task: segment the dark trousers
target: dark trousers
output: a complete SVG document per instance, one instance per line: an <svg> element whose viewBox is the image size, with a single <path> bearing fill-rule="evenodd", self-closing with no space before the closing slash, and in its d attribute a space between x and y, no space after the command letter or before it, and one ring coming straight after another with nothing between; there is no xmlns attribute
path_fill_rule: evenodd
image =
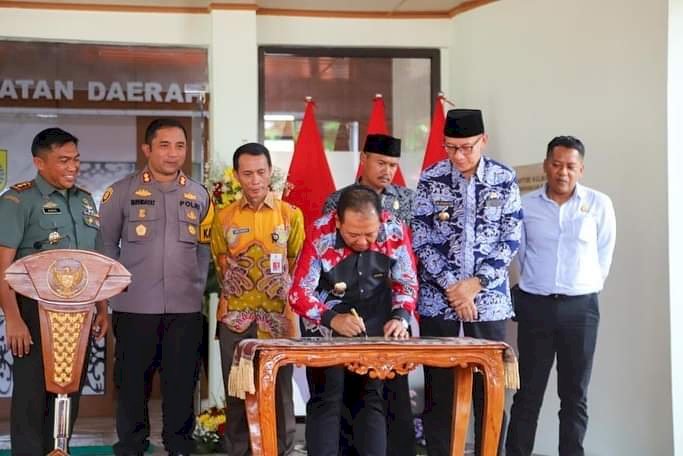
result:
<svg viewBox="0 0 683 456"><path fill-rule="evenodd" d="M339 452L340 436L340 419L345 398L349 409L352 426L354 451L363 456L386 456L386 425L383 406L382 389L382 381L351 373L341 366L324 368L307 368L306 371L310 394L310 398L306 407L306 439L308 454L312 456L337 456ZM342 456L346 456L346 452L342 451Z"/></svg>
<svg viewBox="0 0 683 456"><path fill-rule="evenodd" d="M244 333L237 333L230 330L226 325L219 323L218 331L221 353L221 362L225 386L226 404L226 423L225 440L227 454L231 456L246 456L251 454L249 432L244 400L229 395L227 380L232 366L234 349L242 339L257 338L257 326L253 323ZM294 448L296 427L293 399L292 377L293 365L287 365L279 368L276 381L276 420L278 451L279 456L291 454Z"/></svg>
<svg viewBox="0 0 683 456"><path fill-rule="evenodd" d="M200 313L166 314L142 314L113 312L113 329L116 340L115 353L114 379L117 392L116 428L119 440L114 446L115 455L141 455L147 446L150 430L148 404L154 372L159 369L162 399L163 424L162 437L165 448L170 452L189 453L194 450L193 432L195 427L194 392L198 377L199 353L202 336L202 318Z"/></svg>
<svg viewBox="0 0 683 456"><path fill-rule="evenodd" d="M29 330L33 343L28 355L21 357L14 357L12 370L13 376L13 390L12 394L10 427L12 454L19 456L43 456L51 451L54 447L53 429L54 425L54 399L56 395L46 391L41 343L40 325L37 302L17 295L20 313ZM71 395L70 431L78 413L80 393ZM83 368L84 376L87 369Z"/></svg>
<svg viewBox="0 0 683 456"><path fill-rule="evenodd" d="M393 379L385 381L383 389L387 431L387 450L386 454L392 456L414 456L416 447L415 432L410 397L408 375L398 375Z"/></svg>
<svg viewBox="0 0 683 456"><path fill-rule="evenodd" d="M543 296L534 295L518 290L515 301L518 324L518 346L521 389L515 394L511 412L511 418L506 445L507 456L532 455L538 418L548 380L550 370L557 356L558 395L560 399L559 426L559 456L580 456L584 455L583 442L588 423L587 404L587 389L589 384L597 336L599 321L598 296L594 294L571 297L559 295Z"/></svg>
<svg viewBox="0 0 683 456"><path fill-rule="evenodd" d="M384 411L386 420L387 440L387 449L386 454L392 456L415 456L416 443L413 416L411 405L408 375L398 375L393 379L384 381L382 390ZM341 411L340 450L341 455L356 456L360 455L353 444L353 430L350 409L358 394L345 389L344 404Z"/></svg>
<svg viewBox="0 0 683 456"><path fill-rule="evenodd" d="M428 453L431 456L437 456L450 455L450 444L452 437L452 407L454 392L453 385L454 379L453 370L424 366L425 382L425 407L423 415L423 421ZM437 317L423 317L420 321L420 334L424 336L445 337L458 337L461 324L465 336L504 342L506 333L506 320L498 321L463 323L456 320L447 320ZM473 392L475 443L475 455L480 456L484 400L483 374L475 373L473 381ZM499 447L499 455L502 451L503 433L502 431ZM505 429L506 417L504 413L501 429Z"/></svg>

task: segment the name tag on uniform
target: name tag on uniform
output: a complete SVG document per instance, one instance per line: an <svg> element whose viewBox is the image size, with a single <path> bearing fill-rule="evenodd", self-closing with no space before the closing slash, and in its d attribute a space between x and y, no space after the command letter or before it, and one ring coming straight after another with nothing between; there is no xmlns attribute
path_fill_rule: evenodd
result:
<svg viewBox="0 0 683 456"><path fill-rule="evenodd" d="M279 253L270 253L270 272L273 274L279 274L283 273L283 254Z"/></svg>
<svg viewBox="0 0 683 456"><path fill-rule="evenodd" d="M42 207L42 210L43 214L60 214L61 212L61 208L55 203L51 201L47 201Z"/></svg>

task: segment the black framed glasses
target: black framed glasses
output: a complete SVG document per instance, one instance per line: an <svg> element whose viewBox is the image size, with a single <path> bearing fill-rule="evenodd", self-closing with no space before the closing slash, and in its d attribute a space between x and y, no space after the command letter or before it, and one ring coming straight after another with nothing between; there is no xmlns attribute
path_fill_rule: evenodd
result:
<svg viewBox="0 0 683 456"><path fill-rule="evenodd" d="M444 149L449 153L456 154L461 150L464 155L468 155L472 153L474 148L481 139L482 139L483 135L481 135L471 144L455 145L447 144L443 144Z"/></svg>

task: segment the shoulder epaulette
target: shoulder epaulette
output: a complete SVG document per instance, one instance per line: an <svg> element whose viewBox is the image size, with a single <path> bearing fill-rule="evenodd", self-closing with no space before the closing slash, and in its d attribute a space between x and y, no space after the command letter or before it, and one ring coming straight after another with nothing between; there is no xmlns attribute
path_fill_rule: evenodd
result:
<svg viewBox="0 0 683 456"><path fill-rule="evenodd" d="M78 186L75 186L76 189L82 192L88 194L86 195L92 196L92 193L86 189L82 187Z"/></svg>
<svg viewBox="0 0 683 456"><path fill-rule="evenodd" d="M26 181L19 183L12 186L10 188L18 192L22 192L29 189L33 187L33 182L31 181Z"/></svg>

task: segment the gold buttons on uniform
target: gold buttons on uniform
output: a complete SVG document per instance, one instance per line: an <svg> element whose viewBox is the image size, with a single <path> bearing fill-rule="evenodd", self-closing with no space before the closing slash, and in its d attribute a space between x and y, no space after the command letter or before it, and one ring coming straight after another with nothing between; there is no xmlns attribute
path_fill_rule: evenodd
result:
<svg viewBox="0 0 683 456"><path fill-rule="evenodd" d="M450 219L450 214L444 210L438 214L439 221L446 221Z"/></svg>

